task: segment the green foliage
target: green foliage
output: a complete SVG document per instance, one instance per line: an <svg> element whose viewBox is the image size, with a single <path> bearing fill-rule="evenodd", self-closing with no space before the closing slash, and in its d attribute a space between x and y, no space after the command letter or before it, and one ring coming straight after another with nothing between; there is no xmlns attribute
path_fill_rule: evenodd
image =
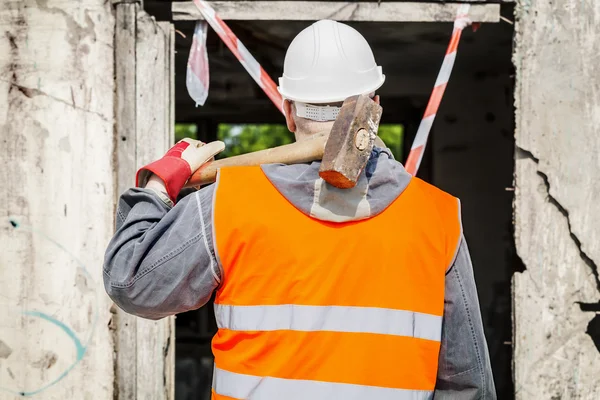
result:
<svg viewBox="0 0 600 400"><path fill-rule="evenodd" d="M294 135L288 131L286 125L270 124L221 124L218 126L217 139L225 142L226 148L217 158L221 158L243 154L294 142ZM400 160L402 156L404 129L403 125L380 125L378 134L393 153L396 159ZM197 128L196 124L175 124L175 142L187 137L192 138L196 138Z"/></svg>
<svg viewBox="0 0 600 400"><path fill-rule="evenodd" d="M378 132L378 136L383 140L386 145L392 152L396 160L400 161L402 160L403 152L404 126L400 125L380 125Z"/></svg>
<svg viewBox="0 0 600 400"><path fill-rule="evenodd" d="M196 138L197 130L197 126L194 124L183 124L177 123L179 124L175 124L175 142L179 142L178 141L184 138L190 138L194 139Z"/></svg>
<svg viewBox="0 0 600 400"><path fill-rule="evenodd" d="M219 158L227 157L265 149L294 142L294 135L288 131L285 125L267 124L254 125L252 124L238 125L220 124L218 128L217 138L225 143L225 150L220 154Z"/></svg>

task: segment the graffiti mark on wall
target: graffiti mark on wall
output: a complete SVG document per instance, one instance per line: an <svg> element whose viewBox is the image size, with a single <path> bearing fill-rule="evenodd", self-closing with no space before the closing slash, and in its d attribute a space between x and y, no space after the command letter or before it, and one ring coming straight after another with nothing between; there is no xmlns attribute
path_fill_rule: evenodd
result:
<svg viewBox="0 0 600 400"><path fill-rule="evenodd" d="M61 244L44 233L37 230L30 226L23 224L15 218L9 218L9 222L15 231L26 232L49 244L54 248L62 252L75 262L77 266L77 272L75 286L82 291L91 291L94 297L93 316L90 328L83 342L75 331L68 323L46 312L35 309L26 309L19 311L21 315L47 323L53 326L73 343L75 350L75 359L53 379L35 388L25 388L17 390L0 385L0 391L7 392L19 396L32 396L40 393L62 381L83 359L96 329L99 308L98 295L92 276L81 261ZM40 360L31 364L35 366L48 369L54 365L60 356L49 350ZM0 340L0 360L9 358L13 352L10 344ZM15 380L15 373L8 368L7 371L10 377ZM62 271L59 267L56 271Z"/></svg>

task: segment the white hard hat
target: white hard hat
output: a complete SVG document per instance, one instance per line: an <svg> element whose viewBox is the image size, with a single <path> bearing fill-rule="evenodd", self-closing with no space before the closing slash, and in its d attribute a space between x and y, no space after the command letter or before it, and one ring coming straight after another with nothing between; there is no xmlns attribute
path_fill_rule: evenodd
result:
<svg viewBox="0 0 600 400"><path fill-rule="evenodd" d="M285 56L283 76L279 79L279 91L284 98L298 102L311 103L330 103L342 101L351 96L371 93L381 87L385 80L381 67L376 64L371 48L363 36L353 28L347 25L330 20L322 20L313 24L299 33L294 39L290 45Z"/></svg>

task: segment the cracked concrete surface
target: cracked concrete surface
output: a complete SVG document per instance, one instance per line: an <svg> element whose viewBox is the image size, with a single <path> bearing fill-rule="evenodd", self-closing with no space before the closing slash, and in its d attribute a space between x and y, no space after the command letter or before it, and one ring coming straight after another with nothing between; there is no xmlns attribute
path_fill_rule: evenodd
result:
<svg viewBox="0 0 600 400"><path fill-rule="evenodd" d="M0 399L31 395L46 399L90 398L99 399L113 398L113 355L112 336L105 324L92 325L88 309L98 310L99 321L108 320L109 302L101 287L102 273L97 267L113 230L114 201L113 154L113 90L114 86L113 49L105 44L113 41L114 22L110 3L103 0L83 0L79 1L49 0L36 3L14 0L3 0L0 10L0 179L3 189L0 226L0 307L2 318L0 325ZM88 295L71 280L80 264L87 266L96 289ZM85 345L93 329L93 341L80 360L79 346L74 346L74 336ZM39 317L27 316L26 311L35 311Z"/></svg>
<svg viewBox="0 0 600 400"><path fill-rule="evenodd" d="M600 181L600 142L596 131L600 123L600 78L596 70L597 63L592 60L600 51L597 24L600 19L600 2L572 0L549 2L542 0L520 0L517 5L514 62L518 72L515 92L516 114L516 145L514 222L516 249L526 268L513 279L514 315L514 364L516 399L600 399L600 383L596 377L600 363L600 320L596 305L600 300L600 285L598 266L600 258Z"/></svg>
<svg viewBox="0 0 600 400"><path fill-rule="evenodd" d="M565 218L566 217L569 234L571 238L577 247L581 258L588 266L595 279L599 294L600 292L600 279L598 270L598 266L595 261L590 258L583 250L581 240L573 232L571 226L571 222L568 209L567 211L552 194L551 189L550 182L547 174L538 169L537 173L542 179L546 188L548 202L556 207ZM524 156L529 158L539 165L539 159L532 154L534 153L519 147L516 148L517 154L517 158Z"/></svg>
<svg viewBox="0 0 600 400"><path fill-rule="evenodd" d="M597 366L600 361L600 355L587 332L590 321L596 315L582 311L577 302L592 302L598 300L598 293L593 276L585 262L581 259L577 245L571 238L567 219L557 207L549 201L547 189L543 177L538 174L537 165L533 160L526 158L517 160L517 181L515 211L515 234L517 249L527 269L523 273L515 274L513 282L515 307L514 312L515 329L514 335L515 390L517 399L550 398L573 398L594 399L600 392L600 386L597 381Z"/></svg>
<svg viewBox="0 0 600 400"><path fill-rule="evenodd" d="M75 109L96 115L106 122L111 122L106 116L90 109L81 107L76 105L73 92L71 88L71 94L72 102L65 101L41 90L35 88L31 88L20 85L15 82L13 82L0 78L0 81L7 83L12 87L10 88L15 88L28 98L32 98L36 96L45 96L53 100L57 101Z"/></svg>

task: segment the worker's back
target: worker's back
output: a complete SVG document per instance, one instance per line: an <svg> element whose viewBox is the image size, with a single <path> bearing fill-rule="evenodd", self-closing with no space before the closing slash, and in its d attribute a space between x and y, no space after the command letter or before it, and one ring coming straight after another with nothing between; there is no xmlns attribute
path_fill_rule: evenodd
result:
<svg viewBox="0 0 600 400"><path fill-rule="evenodd" d="M213 228L216 254L220 263L222 279L215 299L215 313L219 330L212 343L215 359L214 398L319 399L425 399L432 395L435 386L444 306L444 278L456 252L461 233L458 200L419 180L411 178L397 162L380 153L368 165L370 176L363 172L358 185L350 191L335 189L318 178L318 164L225 169L221 171L215 195Z"/></svg>
<svg viewBox="0 0 600 400"><path fill-rule="evenodd" d="M124 311L147 318L156 319L202 307L216 290L215 311L219 329L212 342L215 361L213 392L214 399L309 400L341 399L348 400L428 399L445 400L496 399L468 248L461 231L458 200L413 177L380 145L373 148L366 166L353 189L336 189L319 178L319 163L222 169L217 185L207 186L172 206L184 184L196 170L224 148L224 142L203 143L184 138L162 158L138 170L137 187L122 194L116 214L117 230L107 249L104 266L104 283L108 294ZM365 95L377 104L381 103L375 92L386 80L365 39L354 28L332 21L320 21L300 32L288 49L279 88L287 126L299 142L331 128L340 112L340 104L350 96Z"/></svg>

